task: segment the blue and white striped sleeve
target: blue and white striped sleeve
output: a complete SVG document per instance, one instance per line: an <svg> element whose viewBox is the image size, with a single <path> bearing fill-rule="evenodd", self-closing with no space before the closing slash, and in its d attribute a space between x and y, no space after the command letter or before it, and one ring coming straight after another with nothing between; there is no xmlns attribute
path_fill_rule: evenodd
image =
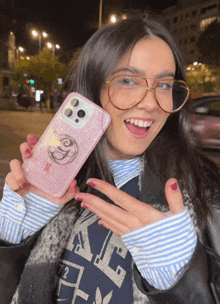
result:
<svg viewBox="0 0 220 304"><path fill-rule="evenodd" d="M161 290L167 289L173 285L191 258L195 249L197 241L197 236L195 232L192 220L186 208L184 210L176 214L145 226L131 232L122 235L122 239L130 252L143 278L144 278L154 287Z"/></svg>
<svg viewBox="0 0 220 304"><path fill-rule="evenodd" d="M40 229L45 225L56 215L57 215L62 208L62 206L47 199L33 193L29 193L23 197L18 194L10 189L6 183L3 192L3 196L0 205L0 239L7 241L14 244L18 244L29 236L33 234Z"/></svg>

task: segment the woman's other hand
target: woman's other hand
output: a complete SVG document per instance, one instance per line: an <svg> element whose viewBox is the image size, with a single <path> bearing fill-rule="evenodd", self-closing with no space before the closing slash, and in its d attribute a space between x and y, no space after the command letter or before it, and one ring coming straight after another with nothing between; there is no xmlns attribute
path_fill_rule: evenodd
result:
<svg viewBox="0 0 220 304"><path fill-rule="evenodd" d="M164 213L145 203L140 201L106 182L96 179L89 179L87 183L110 198L116 205L111 204L91 194L83 193L78 193L75 198L82 201L81 206L97 214L101 219L99 224L111 230L115 233L121 236L125 233L132 231L164 218L182 211L184 208L182 195L176 179L172 178L167 181L165 188L165 193L170 211L169 213Z"/></svg>
<svg viewBox="0 0 220 304"><path fill-rule="evenodd" d="M25 176L24 172L22 168L22 162L14 158L10 163L10 167L11 171L7 175L5 179L6 184L8 185L10 189L18 193L19 195L24 196L28 193L31 192L46 198L61 205L65 205L69 201L74 198L76 194L79 190L76 184L76 180L73 180L65 194L60 198L54 197L42 191L28 183ZM31 157L33 148L34 148L38 140L34 135L30 134L27 137L27 142L22 143L20 146L20 150L22 157L23 162L24 162Z"/></svg>

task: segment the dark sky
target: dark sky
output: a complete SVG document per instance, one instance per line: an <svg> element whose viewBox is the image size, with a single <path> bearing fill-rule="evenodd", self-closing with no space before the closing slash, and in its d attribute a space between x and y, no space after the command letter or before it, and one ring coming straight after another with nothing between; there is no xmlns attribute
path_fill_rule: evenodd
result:
<svg viewBox="0 0 220 304"><path fill-rule="evenodd" d="M63 50L73 49L74 48L83 45L93 32L98 28L99 14L99 8L100 0L26 0L18 0L16 12L17 18L16 44L28 48L30 53L33 53L37 47L37 41L34 41L30 33L32 28L44 30L50 34L50 40L61 45ZM177 0L103 0L103 21L107 21L108 16L114 12L119 13L132 9L149 10L153 12L160 13L165 8L177 3Z"/></svg>

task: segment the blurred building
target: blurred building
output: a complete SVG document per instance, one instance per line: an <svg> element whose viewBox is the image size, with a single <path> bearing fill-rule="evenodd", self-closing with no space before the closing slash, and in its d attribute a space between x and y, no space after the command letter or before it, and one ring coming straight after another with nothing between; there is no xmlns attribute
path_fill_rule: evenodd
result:
<svg viewBox="0 0 220 304"><path fill-rule="evenodd" d="M215 20L220 21L220 2L216 0L215 1L211 0L179 0L177 5L168 8L164 10L161 18L163 23L166 27L176 39L176 42L185 55L186 62L190 64L198 60L198 50L196 44L201 33L206 27L208 25Z"/></svg>
<svg viewBox="0 0 220 304"><path fill-rule="evenodd" d="M15 36L12 30L13 26L13 20L9 17L0 13L0 96L7 97L11 97L12 91L12 84L14 76L15 53Z"/></svg>

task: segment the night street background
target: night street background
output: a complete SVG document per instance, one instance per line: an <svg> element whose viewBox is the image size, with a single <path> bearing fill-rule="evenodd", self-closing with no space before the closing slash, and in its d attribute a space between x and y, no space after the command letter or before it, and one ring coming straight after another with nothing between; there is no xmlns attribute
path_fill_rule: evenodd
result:
<svg viewBox="0 0 220 304"><path fill-rule="evenodd" d="M6 16L13 22L10 22L10 29L15 35L15 44L17 49L21 45L25 50L25 56L37 55L39 51L39 41L32 36L31 31L35 30L48 33L48 39L42 39L42 50L45 45L46 40L61 46L58 55L67 54L67 60L69 60L75 50L83 45L98 28L99 22L99 16L100 0L57 0L53 1L49 0L0 0L0 13ZM49 113L31 112L22 112L24 111L13 112L1 111L0 116L0 195L1 198L5 175L10 171L9 164L11 159L16 158L21 160L19 148L20 144L25 141L27 134L32 133L39 137L42 133L51 119L53 115ZM160 13L167 7L177 4L177 0L103 0L102 13L102 24L108 23L110 14L122 15L137 10L142 12L147 11L151 13Z"/></svg>
<svg viewBox="0 0 220 304"><path fill-rule="evenodd" d="M16 20L15 28L16 44L28 48L30 54L34 54L37 50L37 39L35 45L33 42L33 37L31 37L30 32L33 28L44 30L50 34L50 38L56 43L60 44L64 50L72 49L83 45L91 35L98 28L99 16L99 10L100 0L83 0L79 1L73 0L58 0L54 1L48 0L16 0L14 11L11 12L14 16ZM102 18L104 23L107 23L108 17L112 14L120 14L133 10L147 11L155 13L161 13L164 9L177 3L177 0L107 0L103 0L103 13Z"/></svg>
<svg viewBox="0 0 220 304"><path fill-rule="evenodd" d="M31 55L37 55L39 52L39 43L38 39L34 39L31 32L34 29L40 32L44 31L48 33L48 40L54 44L58 44L62 47L57 51L57 55L67 54L66 57L69 60L75 50L83 45L98 28L99 20L99 12L100 0L57 0L53 1L49 0L0 0L0 14L7 16L13 26L10 30L15 34L15 48L22 46L25 50L25 56ZM37 111L25 111L21 110L12 112L2 111L0 113L0 198L5 175L10 171L9 164L13 158L20 158L19 145L26 140L27 134L32 133L39 137L43 132L49 122L53 118L53 113L41 113L38 107ZM173 5L177 4L177 0L103 0L102 20L104 24L108 23L108 19L111 14L122 15L134 10L144 11L155 14L162 14L164 9ZM220 150L213 151L209 150L204 152L220 165ZM42 50L45 45L46 40L42 39Z"/></svg>

